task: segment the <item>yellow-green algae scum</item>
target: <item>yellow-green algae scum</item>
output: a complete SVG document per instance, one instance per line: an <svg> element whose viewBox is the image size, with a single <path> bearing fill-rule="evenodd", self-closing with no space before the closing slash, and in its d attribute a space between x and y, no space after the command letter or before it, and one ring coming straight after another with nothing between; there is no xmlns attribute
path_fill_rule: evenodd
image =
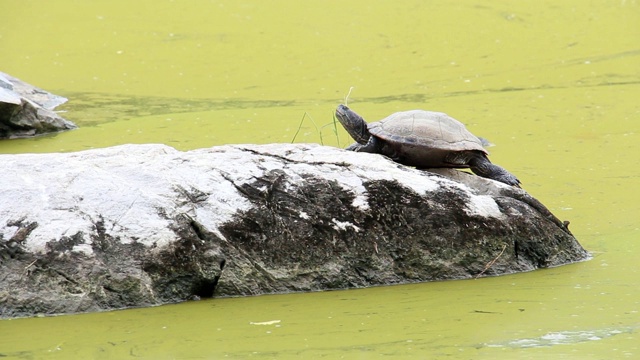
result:
<svg viewBox="0 0 640 360"><path fill-rule="evenodd" d="M0 0L0 70L71 99L61 108L81 129L53 136L0 142L0 153L73 151L126 143L164 143L182 150L232 143L290 142L303 121L296 142L320 142L343 147L352 141L341 128L335 135L331 113L353 86L349 104L371 122L396 111L417 108L446 112L467 124L469 130L494 142L491 159L517 175L527 190L550 207L561 218L571 221L571 230L595 258L584 263L504 277L321 293L210 300L156 308L85 315L0 321L0 356L11 359L127 358L168 359L251 358L264 359L323 358L582 359L640 359L639 189L640 119L640 4L635 0L597 1L182 1L65 1L45 2Z"/></svg>

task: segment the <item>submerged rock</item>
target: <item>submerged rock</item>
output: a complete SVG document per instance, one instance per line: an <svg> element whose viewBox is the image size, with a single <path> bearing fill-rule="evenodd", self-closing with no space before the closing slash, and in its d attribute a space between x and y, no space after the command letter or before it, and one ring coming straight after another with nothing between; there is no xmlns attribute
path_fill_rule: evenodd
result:
<svg viewBox="0 0 640 360"><path fill-rule="evenodd" d="M198 297L231 296L347 288L506 274L565 264L586 259L588 255L562 222L523 190L455 170L441 170L442 175L402 166L376 154L361 154L315 145L274 144L225 146L181 152L165 145L128 145L73 153L0 155L0 190L0 317L82 312L171 303Z"/></svg>
<svg viewBox="0 0 640 360"><path fill-rule="evenodd" d="M54 95L0 72L0 139L26 137L77 128L75 124L61 117L52 110L57 106L66 102L66 98Z"/></svg>

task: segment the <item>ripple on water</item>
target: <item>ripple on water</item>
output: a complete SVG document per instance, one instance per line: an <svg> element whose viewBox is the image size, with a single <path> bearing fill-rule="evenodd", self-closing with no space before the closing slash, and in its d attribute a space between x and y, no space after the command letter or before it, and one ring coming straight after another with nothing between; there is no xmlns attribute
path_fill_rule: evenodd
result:
<svg viewBox="0 0 640 360"><path fill-rule="evenodd" d="M609 328L592 330L578 331L568 331L550 332L535 338L527 338L511 340L506 342L498 343L488 343L484 345L487 347L499 347L522 348L548 347L558 345L575 344L585 342L602 340L617 335L625 333L629 334L637 330L638 326L618 328Z"/></svg>

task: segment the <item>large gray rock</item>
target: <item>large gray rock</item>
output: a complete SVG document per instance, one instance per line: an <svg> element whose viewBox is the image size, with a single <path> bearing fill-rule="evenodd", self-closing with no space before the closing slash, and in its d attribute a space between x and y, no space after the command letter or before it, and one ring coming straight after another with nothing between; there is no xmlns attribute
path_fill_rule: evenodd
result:
<svg viewBox="0 0 640 360"><path fill-rule="evenodd" d="M91 311L178 302L195 297L230 296L346 288L506 274L565 264L586 259L588 255L562 222L523 190L455 170L441 170L444 176L399 165L377 154L356 153L316 145L273 144L224 146L184 152L162 145L129 145L73 153L0 155L0 263L0 316L8 317Z"/></svg>
<svg viewBox="0 0 640 360"><path fill-rule="evenodd" d="M0 139L26 137L73 129L77 126L71 122L60 117L53 109L68 99L57 96L23 82L7 74L0 72Z"/></svg>

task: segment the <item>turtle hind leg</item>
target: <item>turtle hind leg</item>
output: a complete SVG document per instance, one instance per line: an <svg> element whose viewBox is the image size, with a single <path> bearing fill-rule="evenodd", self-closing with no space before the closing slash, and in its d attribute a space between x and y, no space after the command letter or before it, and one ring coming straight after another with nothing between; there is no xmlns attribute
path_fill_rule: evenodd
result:
<svg viewBox="0 0 640 360"><path fill-rule="evenodd" d="M505 169L497 165L491 163L487 157L483 154L472 157L469 161L470 169L477 175L504 183L519 188L521 183L517 178L517 177L510 173Z"/></svg>

